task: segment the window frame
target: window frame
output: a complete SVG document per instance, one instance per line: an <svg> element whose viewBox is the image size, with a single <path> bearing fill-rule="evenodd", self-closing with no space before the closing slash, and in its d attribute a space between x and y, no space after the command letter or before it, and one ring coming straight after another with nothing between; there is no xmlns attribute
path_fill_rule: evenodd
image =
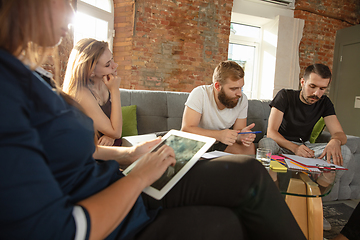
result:
<svg viewBox="0 0 360 240"><path fill-rule="evenodd" d="M108 12L104 10L92 5L82 1L83 0L78 0L77 3L77 11L75 12L81 12L88 15L105 21L108 22L108 32L107 41L109 45L109 48L112 52L113 46L113 39L115 35L114 24L114 5L112 0L106 0L110 2L111 12ZM74 34L74 39L75 37L75 32ZM74 43L75 45L75 40Z"/></svg>
<svg viewBox="0 0 360 240"><path fill-rule="evenodd" d="M259 73L258 75L260 68L260 59L262 35L262 27L255 24L252 24L244 23L240 21L231 21L231 23L243 25L260 28L260 33L258 38L247 37L245 36L240 36L236 35L230 31L229 41L229 45L232 44L236 44L248 46L253 47L255 48L254 61L252 82L251 85L251 91L250 95L246 93L246 96L250 99L256 99L258 96L258 90L257 92L259 81Z"/></svg>

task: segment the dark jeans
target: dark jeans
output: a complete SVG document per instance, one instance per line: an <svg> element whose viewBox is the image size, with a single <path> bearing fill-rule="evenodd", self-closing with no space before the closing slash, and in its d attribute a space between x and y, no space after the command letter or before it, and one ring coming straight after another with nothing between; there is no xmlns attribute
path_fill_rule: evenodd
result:
<svg viewBox="0 0 360 240"><path fill-rule="evenodd" d="M225 151L225 149L229 146L221 142L217 142L215 143L211 146L207 152L216 151L214 150L221 151Z"/></svg>
<svg viewBox="0 0 360 240"><path fill-rule="evenodd" d="M160 205L165 213L168 209L179 208L186 206L212 206L226 208L232 211L231 215L237 216L248 234L249 239L289 239L296 240L305 238L301 230L297 224L283 198L265 168L257 161L253 158L243 155L232 155L210 160L202 160L195 164L162 200L156 200L145 194L142 194L145 204L149 209L157 209ZM191 219L183 219L180 211L177 216L170 217L165 221L161 218L162 212L159 215L148 227L143 230L138 239L167 239L168 233L179 229L187 234L187 239L191 240L200 239L195 236L195 230L186 232L181 222L191 221ZM219 226L219 228L206 229L208 236L215 236L209 239L240 239L236 237L238 229L233 228L228 230L228 236L216 237L219 230L223 228L227 229L227 223L219 221L214 216L211 221L215 221L214 226ZM151 231L151 227L156 227L158 218L160 218L162 231ZM200 222L196 227L196 231L204 231ZM209 213L210 220L212 213Z"/></svg>
<svg viewBox="0 0 360 240"><path fill-rule="evenodd" d="M348 238L350 240L356 240L360 239L360 203L359 203L354 210L347 223L341 231L341 235L342 234Z"/></svg>

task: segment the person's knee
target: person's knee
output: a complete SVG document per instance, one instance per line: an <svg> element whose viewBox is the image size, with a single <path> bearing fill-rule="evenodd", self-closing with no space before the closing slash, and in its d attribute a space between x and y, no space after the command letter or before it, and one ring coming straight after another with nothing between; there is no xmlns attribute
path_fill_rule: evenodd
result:
<svg viewBox="0 0 360 240"><path fill-rule="evenodd" d="M341 149L342 154L350 158L352 153L351 152L351 151L348 146L344 145L343 146L342 144Z"/></svg>
<svg viewBox="0 0 360 240"><path fill-rule="evenodd" d="M346 167L349 162L352 156L351 150L350 150L348 146L344 145L341 146L341 151L343 158L343 164L344 162L343 166L344 164Z"/></svg>
<svg viewBox="0 0 360 240"><path fill-rule="evenodd" d="M272 152L272 154L277 154L279 150L279 146L278 145L274 140L270 138L265 138L265 137L263 138L259 141L258 146L260 148L266 148L271 150Z"/></svg>

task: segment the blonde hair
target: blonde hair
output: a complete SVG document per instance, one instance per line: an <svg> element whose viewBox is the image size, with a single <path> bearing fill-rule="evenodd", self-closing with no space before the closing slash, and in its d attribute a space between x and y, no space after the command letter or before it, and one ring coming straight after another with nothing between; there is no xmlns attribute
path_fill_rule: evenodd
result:
<svg viewBox="0 0 360 240"><path fill-rule="evenodd" d="M0 32L0 48L4 49L16 57L18 57L23 60L29 61L30 67L33 69L42 64L52 49L48 47L54 45L55 34L52 28L52 14L49 0L36 0L36 5L33 1L25 0L0 0L0 21L1 25Z"/></svg>
<svg viewBox="0 0 360 240"><path fill-rule="evenodd" d="M213 83L218 82L222 85L226 84L227 79L229 79L233 81L237 81L243 78L244 78L244 71L242 67L234 61L224 61L219 63L217 67L215 69L213 75Z"/></svg>
<svg viewBox="0 0 360 240"><path fill-rule="evenodd" d="M108 47L108 43L103 41L99 41L89 38L79 40L71 52L68 62L63 85L63 91L76 99L78 93L81 88L86 87L91 83L90 76L94 69L101 56Z"/></svg>

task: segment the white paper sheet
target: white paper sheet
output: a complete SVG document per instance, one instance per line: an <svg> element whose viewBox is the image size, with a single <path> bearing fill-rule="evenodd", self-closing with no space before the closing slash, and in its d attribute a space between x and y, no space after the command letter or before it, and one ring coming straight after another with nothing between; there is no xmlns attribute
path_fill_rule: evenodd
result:
<svg viewBox="0 0 360 240"><path fill-rule="evenodd" d="M232 155L232 154L220 151L215 150L215 151L208 152L202 155L202 158L207 159L211 159L219 157L228 155Z"/></svg>

